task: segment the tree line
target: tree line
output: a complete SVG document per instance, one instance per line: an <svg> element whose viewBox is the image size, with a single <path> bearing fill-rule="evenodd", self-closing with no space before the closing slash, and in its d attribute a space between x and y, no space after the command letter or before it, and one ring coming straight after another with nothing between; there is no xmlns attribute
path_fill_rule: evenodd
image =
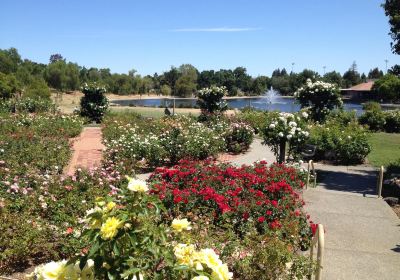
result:
<svg viewBox="0 0 400 280"><path fill-rule="evenodd" d="M146 94L151 93L161 95L171 95L183 97L192 97L199 89L212 86L225 86L229 96L260 95L272 87L284 95L291 95L309 79L314 80L323 80L337 85L342 88L347 88L369 79L378 79L383 76L383 72L377 68L372 69L367 75L358 73L355 61L343 75L335 71L329 72L321 76L318 72L306 69L299 73L287 72L285 68L274 70L271 77L265 76L251 77L244 66L233 69L209 70L200 71L190 64L184 64L178 67L173 66L167 71L160 74L156 73L152 75L141 76L136 70L132 70L127 73L111 73L110 68L87 68L66 60L61 54L50 55L49 64L37 63L27 59L22 59L16 48L7 49L0 50L0 91L1 97L6 98L10 97L14 94L33 97L38 96L45 98L50 96L50 87L59 92L65 92L79 90L82 84L89 82L97 82L105 86L109 92L122 95L133 94ZM400 66L396 65L390 70L395 72L400 70Z"/></svg>

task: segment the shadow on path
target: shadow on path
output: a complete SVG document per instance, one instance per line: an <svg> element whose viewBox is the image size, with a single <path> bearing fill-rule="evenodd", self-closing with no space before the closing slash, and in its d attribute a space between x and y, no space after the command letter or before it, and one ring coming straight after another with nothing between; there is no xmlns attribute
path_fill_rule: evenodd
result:
<svg viewBox="0 0 400 280"><path fill-rule="evenodd" d="M342 191L346 192L355 193L366 195L376 195L377 171L356 170L350 171L317 170L318 182L318 186L328 190Z"/></svg>

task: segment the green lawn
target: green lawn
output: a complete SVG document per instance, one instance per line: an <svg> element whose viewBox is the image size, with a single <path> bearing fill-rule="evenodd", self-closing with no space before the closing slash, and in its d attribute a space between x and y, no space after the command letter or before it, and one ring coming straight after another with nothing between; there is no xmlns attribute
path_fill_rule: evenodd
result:
<svg viewBox="0 0 400 280"><path fill-rule="evenodd" d="M120 113L125 113L134 112L139 114L143 116L143 117L160 118L166 115L164 113L164 108L142 107L130 107L122 106L124 107L119 107L115 106L117 107L110 107L111 112ZM191 115L198 116L200 112L200 110L198 109L182 108L175 108L175 113L183 115ZM170 110L172 114L172 109L170 109Z"/></svg>
<svg viewBox="0 0 400 280"><path fill-rule="evenodd" d="M395 160L400 158L400 134L386 133L373 133L370 138L370 142L372 150L368 157L369 163L377 167L382 165L387 166L391 162Z"/></svg>

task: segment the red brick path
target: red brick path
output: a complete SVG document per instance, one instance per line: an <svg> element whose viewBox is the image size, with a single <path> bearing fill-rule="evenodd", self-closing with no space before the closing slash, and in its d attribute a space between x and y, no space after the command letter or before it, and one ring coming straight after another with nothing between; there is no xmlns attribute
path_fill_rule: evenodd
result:
<svg viewBox="0 0 400 280"><path fill-rule="evenodd" d="M102 158L102 152L105 147L101 142L102 136L101 128L97 127L85 127L79 137L76 138L73 142L73 154L69 164L65 170L65 174L69 175L73 175L76 169L80 167L88 169L100 166Z"/></svg>

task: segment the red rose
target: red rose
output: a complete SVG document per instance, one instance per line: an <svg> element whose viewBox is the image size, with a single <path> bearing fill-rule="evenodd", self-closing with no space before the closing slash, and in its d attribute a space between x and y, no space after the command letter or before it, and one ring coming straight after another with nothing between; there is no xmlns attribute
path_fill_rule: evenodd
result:
<svg viewBox="0 0 400 280"><path fill-rule="evenodd" d="M258 222L263 223L265 221L265 217L263 216L262 216L258 218Z"/></svg>

